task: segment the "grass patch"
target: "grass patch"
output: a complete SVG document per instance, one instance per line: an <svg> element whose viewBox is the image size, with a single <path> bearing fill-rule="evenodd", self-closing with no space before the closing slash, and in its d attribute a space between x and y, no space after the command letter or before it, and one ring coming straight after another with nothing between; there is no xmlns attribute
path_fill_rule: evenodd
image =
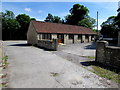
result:
<svg viewBox="0 0 120 90"><path fill-rule="evenodd" d="M8 62L8 56L4 56L2 59L2 65L5 69L7 67L9 63Z"/></svg>
<svg viewBox="0 0 120 90"><path fill-rule="evenodd" d="M117 70L113 71L115 70L111 71L107 69L103 68L102 68L98 66L92 66L92 67L94 71L93 72L101 77L103 77L116 82L119 83L120 83L120 74L115 72Z"/></svg>
<svg viewBox="0 0 120 90"><path fill-rule="evenodd" d="M51 72L51 74L50 72L51 76L55 77L59 74L57 73Z"/></svg>
<svg viewBox="0 0 120 90"><path fill-rule="evenodd" d="M93 56L81 56L83 57L91 59L95 59L95 57Z"/></svg>
<svg viewBox="0 0 120 90"><path fill-rule="evenodd" d="M8 83L6 82L4 83L0 83L0 87L4 87L3 88L8 86Z"/></svg>
<svg viewBox="0 0 120 90"><path fill-rule="evenodd" d="M87 56L87 58L91 59L95 59L95 57L93 56Z"/></svg>

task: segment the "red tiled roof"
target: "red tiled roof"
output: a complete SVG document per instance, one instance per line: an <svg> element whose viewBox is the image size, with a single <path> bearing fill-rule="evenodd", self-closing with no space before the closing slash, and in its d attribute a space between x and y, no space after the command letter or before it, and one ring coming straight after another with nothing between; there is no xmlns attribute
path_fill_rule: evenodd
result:
<svg viewBox="0 0 120 90"><path fill-rule="evenodd" d="M85 27L79 26L70 25L64 24L53 23L47 22L35 21L31 21L31 24L32 22L35 28L38 33L58 33L73 34L97 34L95 33L90 29Z"/></svg>

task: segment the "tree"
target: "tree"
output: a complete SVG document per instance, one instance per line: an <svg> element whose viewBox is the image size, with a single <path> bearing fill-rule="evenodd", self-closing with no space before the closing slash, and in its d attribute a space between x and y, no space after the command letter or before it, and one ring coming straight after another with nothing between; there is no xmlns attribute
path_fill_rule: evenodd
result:
<svg viewBox="0 0 120 90"><path fill-rule="evenodd" d="M17 21L19 22L21 26L19 34L20 36L19 35L20 39L27 39L27 33L30 21L31 21L30 16L29 16L25 14L19 14L16 18Z"/></svg>
<svg viewBox="0 0 120 90"><path fill-rule="evenodd" d="M61 18L57 16L54 16L53 19L53 23L61 23Z"/></svg>
<svg viewBox="0 0 120 90"><path fill-rule="evenodd" d="M120 31L120 8L116 11L118 11L118 14L115 19L115 24Z"/></svg>
<svg viewBox="0 0 120 90"><path fill-rule="evenodd" d="M45 20L45 22L53 22L53 15L49 13Z"/></svg>
<svg viewBox="0 0 120 90"><path fill-rule="evenodd" d="M68 11L70 11L70 14L66 16L66 23L69 24L74 25L78 25L79 21L83 20L83 18L84 20L87 15L88 17L88 12L89 12L88 8L82 5L78 4L74 4L72 8Z"/></svg>
<svg viewBox="0 0 120 90"><path fill-rule="evenodd" d="M112 16L107 19L107 21L103 22L101 26L102 27L100 32L102 33L100 34L104 34L102 35L109 37L113 37L118 38L118 32L120 29L120 8L117 10L118 12L117 16Z"/></svg>
<svg viewBox="0 0 120 90"><path fill-rule="evenodd" d="M65 20L66 22L64 23L72 25L72 22L73 24L71 17L72 19L72 15L68 14L69 15L65 16Z"/></svg>
<svg viewBox="0 0 120 90"><path fill-rule="evenodd" d="M43 21L47 22L58 23L64 23L64 22L63 18L61 21L61 18L58 16L53 16L53 15L49 13L45 20Z"/></svg>
<svg viewBox="0 0 120 90"><path fill-rule="evenodd" d="M116 29L111 25L104 25L101 30L100 33L106 37L113 38L117 38L118 34L116 33L118 33L117 29Z"/></svg>
<svg viewBox="0 0 120 90"><path fill-rule="evenodd" d="M95 19L92 18L88 16L89 17L85 17L87 18L81 20L81 21L78 22L78 25L81 26L86 27L92 29L93 28L95 23Z"/></svg>
<svg viewBox="0 0 120 90"><path fill-rule="evenodd" d="M17 37L18 33L17 33L20 27L21 27L19 23L14 19L7 19L6 21L5 28L6 26L5 30L7 30L5 34L2 34L6 37L7 32L9 35L8 34L9 38L8 39L12 40L10 39L14 40L12 39L17 39Z"/></svg>
<svg viewBox="0 0 120 90"><path fill-rule="evenodd" d="M3 15L2 15L4 19L15 19L15 16L13 12L11 11L6 10L5 13L2 12Z"/></svg>
<svg viewBox="0 0 120 90"><path fill-rule="evenodd" d="M106 20L108 21L103 22L101 26L101 27L105 25L114 25L115 20L116 16L111 16Z"/></svg>
<svg viewBox="0 0 120 90"><path fill-rule="evenodd" d="M37 20L35 18L31 18L30 21L33 20Z"/></svg>
<svg viewBox="0 0 120 90"><path fill-rule="evenodd" d="M4 40L15 39L17 38L17 31L19 30L20 26L20 24L16 21L14 16L15 16L13 12L11 11L6 10L6 12L5 13L1 12L2 18L2 37L3 35L2 39Z"/></svg>
<svg viewBox="0 0 120 90"><path fill-rule="evenodd" d="M101 30L100 33L105 36L108 37L117 38L118 36L118 30L115 24L115 20L116 16L112 16L108 18L107 21L103 22L101 26Z"/></svg>
<svg viewBox="0 0 120 90"><path fill-rule="evenodd" d="M2 32L3 40L18 39L27 39L27 32L29 24L31 20L37 20L34 18L30 18L28 15L24 14L19 14L15 19L15 16L13 12L11 11L6 10L5 13L1 12L0 11L0 16L2 16Z"/></svg>

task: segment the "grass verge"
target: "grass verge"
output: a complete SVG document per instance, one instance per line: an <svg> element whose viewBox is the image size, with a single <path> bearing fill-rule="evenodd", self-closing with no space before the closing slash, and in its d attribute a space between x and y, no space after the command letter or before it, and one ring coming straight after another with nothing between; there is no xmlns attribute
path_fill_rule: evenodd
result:
<svg viewBox="0 0 120 90"><path fill-rule="evenodd" d="M81 56L83 57L91 59L95 59L95 57L93 56Z"/></svg>
<svg viewBox="0 0 120 90"><path fill-rule="evenodd" d="M117 73L116 70L114 70L112 71L98 66L92 66L92 67L94 71L93 72L101 77L103 77L116 82L119 83L120 83L120 73Z"/></svg>
<svg viewBox="0 0 120 90"><path fill-rule="evenodd" d="M7 67L9 63L8 62L8 56L4 56L2 59L2 64L5 69Z"/></svg>

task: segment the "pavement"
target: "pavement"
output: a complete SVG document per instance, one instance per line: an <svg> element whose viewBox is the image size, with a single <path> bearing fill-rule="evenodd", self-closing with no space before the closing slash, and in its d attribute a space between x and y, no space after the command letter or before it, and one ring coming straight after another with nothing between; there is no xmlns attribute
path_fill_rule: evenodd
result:
<svg viewBox="0 0 120 90"><path fill-rule="evenodd" d="M32 46L28 46L26 41L4 41L5 53L5 55L7 55L9 59L8 58L9 63L8 70L8 88L111 88L115 88L110 85L105 84L101 81L101 77L100 77L84 68L75 64L70 61L66 60L66 59L61 57L52 51L46 51L42 49ZM66 52L73 53L79 55L79 50L75 52L73 52L75 47L71 47L73 48L70 50L65 49L65 53ZM81 55L89 55L84 53ZM91 51L89 52L94 52L95 51ZM64 48L65 47L60 47L63 48ZM84 51L85 50L81 51L84 52ZM93 53L91 54L94 55ZM117 87L116 85L115 87Z"/></svg>

